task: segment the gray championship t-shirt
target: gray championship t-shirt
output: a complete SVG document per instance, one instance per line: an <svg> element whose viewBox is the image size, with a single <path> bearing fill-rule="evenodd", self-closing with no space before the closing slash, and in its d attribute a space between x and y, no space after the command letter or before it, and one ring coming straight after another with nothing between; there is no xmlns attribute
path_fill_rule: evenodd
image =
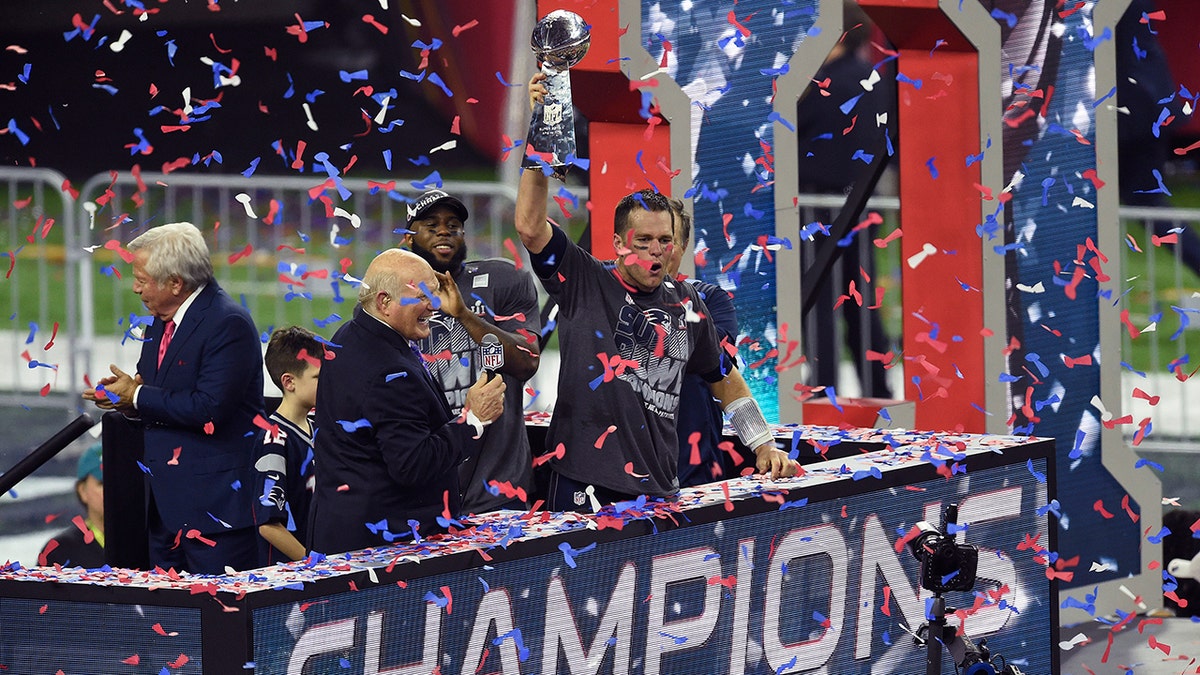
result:
<svg viewBox="0 0 1200 675"><path fill-rule="evenodd" d="M514 489L522 487L527 495L533 490L532 457L523 417L523 381L503 374L506 386L504 410L501 416L485 428L478 450L473 459L464 463L459 472L463 513L480 513L494 509L514 499L496 486L507 483ZM517 270L511 262L499 258L467 262L454 277L464 303L477 316L505 331L536 338L540 332L539 308L533 275ZM436 310L430 322L431 335L418 345L434 378L441 383L454 414L460 414L469 388L474 384L481 369L479 347L458 320ZM494 481L494 488L502 491L493 495L488 485Z"/></svg>
<svg viewBox="0 0 1200 675"><path fill-rule="evenodd" d="M612 262L603 263L575 244L556 226L550 244L532 259L534 270L559 306L560 371L557 399L547 438L547 451L553 452L563 444L563 458L552 460L553 469L569 478L630 495L668 496L678 491L678 454L675 421L684 374L692 371L719 380L720 350L715 328L702 301L690 285L668 280L649 294L625 287Z"/></svg>

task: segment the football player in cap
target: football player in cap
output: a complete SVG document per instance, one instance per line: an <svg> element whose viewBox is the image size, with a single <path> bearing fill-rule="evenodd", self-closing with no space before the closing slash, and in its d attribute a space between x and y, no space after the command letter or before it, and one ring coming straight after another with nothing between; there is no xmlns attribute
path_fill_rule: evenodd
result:
<svg viewBox="0 0 1200 675"><path fill-rule="evenodd" d="M454 414L461 413L466 394L484 367L500 374L506 382L504 413L484 430L476 460L465 463L460 472L463 513L480 513L504 508L525 509L533 484L531 451L524 424L522 399L525 382L538 370L540 321L534 277L503 258L468 261L465 224L470 214L461 200L437 188L424 193L408 207L407 232L401 242L434 267L446 298L430 320L431 335L418 343L431 373L441 383ZM482 355L480 346L485 344L496 352Z"/></svg>

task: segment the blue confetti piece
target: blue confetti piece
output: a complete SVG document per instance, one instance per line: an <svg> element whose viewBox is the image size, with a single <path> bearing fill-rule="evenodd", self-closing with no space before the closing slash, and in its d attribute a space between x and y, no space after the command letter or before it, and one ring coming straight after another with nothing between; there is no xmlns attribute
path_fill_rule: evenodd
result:
<svg viewBox="0 0 1200 675"><path fill-rule="evenodd" d="M999 9L993 9L991 12L991 17L998 20L1004 21L1010 29L1014 28L1018 19L1016 15L1012 13L1005 12Z"/></svg>
<svg viewBox="0 0 1200 675"><path fill-rule="evenodd" d="M428 77L429 82L439 87L444 92L447 97L451 98L453 97L453 93L445 84L437 73L431 73Z"/></svg>
<svg viewBox="0 0 1200 675"><path fill-rule="evenodd" d="M523 662L527 660L529 655L529 650L525 647L520 627L499 636L493 640L493 645L498 646L508 639L513 639L518 651L519 662Z"/></svg>
<svg viewBox="0 0 1200 675"><path fill-rule="evenodd" d="M389 374L385 376L385 382L390 382L398 378L405 377L409 376L407 371Z"/></svg>
<svg viewBox="0 0 1200 675"><path fill-rule="evenodd" d="M1039 483L1046 483L1046 475L1035 470L1032 460L1030 458L1027 462L1027 467L1028 471L1032 474Z"/></svg>
<svg viewBox="0 0 1200 675"><path fill-rule="evenodd" d="M9 132L13 134L19 141L23 145L27 145L30 139L28 135L18 128L15 119L10 119L7 127Z"/></svg>
<svg viewBox="0 0 1200 675"><path fill-rule="evenodd" d="M935 165L936 157L931 157L926 161L926 165L930 173L931 177L936 180L939 176L938 170Z"/></svg>
<svg viewBox="0 0 1200 675"><path fill-rule="evenodd" d="M780 505L779 510L784 510L792 508L799 508L807 505L808 501L808 498L802 498L797 500L787 501Z"/></svg>
<svg viewBox="0 0 1200 675"><path fill-rule="evenodd" d="M795 127L785 119L784 119L780 113L772 111L768 116L768 120L779 124L790 132L795 132Z"/></svg>
<svg viewBox="0 0 1200 675"><path fill-rule="evenodd" d="M838 402L835 387L831 386L825 386L825 394L835 409L840 413L844 413L844 409Z"/></svg>
<svg viewBox="0 0 1200 675"><path fill-rule="evenodd" d="M525 85L519 83L515 83L515 84L507 82L506 80L500 71L496 71L495 75L496 79L500 82L502 86L509 87L520 87Z"/></svg>
<svg viewBox="0 0 1200 675"><path fill-rule="evenodd" d="M1138 469L1147 466L1160 472L1166 472L1162 465L1147 459L1138 459L1133 468Z"/></svg>
<svg viewBox="0 0 1200 675"><path fill-rule="evenodd" d="M371 423L364 418L355 421L337 420L336 423L340 425L346 433L352 433L359 429L366 428L368 429L372 427Z"/></svg>

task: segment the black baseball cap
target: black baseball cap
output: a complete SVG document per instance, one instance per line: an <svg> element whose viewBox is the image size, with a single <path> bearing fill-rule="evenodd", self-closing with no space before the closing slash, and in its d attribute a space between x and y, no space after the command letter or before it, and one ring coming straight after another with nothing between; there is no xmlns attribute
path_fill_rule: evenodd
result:
<svg viewBox="0 0 1200 675"><path fill-rule="evenodd" d="M468 212L462 201L439 189L433 189L425 192L412 203L408 205L407 225L411 227L412 223L425 217L431 209L439 205L443 205L449 207L461 221L465 222L468 218Z"/></svg>

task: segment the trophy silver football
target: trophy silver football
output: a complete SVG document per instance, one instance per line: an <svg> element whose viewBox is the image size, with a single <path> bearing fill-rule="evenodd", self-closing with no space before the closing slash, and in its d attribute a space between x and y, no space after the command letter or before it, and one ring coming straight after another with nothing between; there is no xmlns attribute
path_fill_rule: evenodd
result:
<svg viewBox="0 0 1200 675"><path fill-rule="evenodd" d="M544 17L537 23L531 37L531 49L542 64L542 71L547 76L543 83L548 91L542 102L535 105L526 141L526 151L522 165L526 167L538 167L544 162L554 168L554 175L561 179L565 177L568 160L574 156L576 148L569 70L584 58L590 45L590 29L579 15L566 10L555 10Z"/></svg>

